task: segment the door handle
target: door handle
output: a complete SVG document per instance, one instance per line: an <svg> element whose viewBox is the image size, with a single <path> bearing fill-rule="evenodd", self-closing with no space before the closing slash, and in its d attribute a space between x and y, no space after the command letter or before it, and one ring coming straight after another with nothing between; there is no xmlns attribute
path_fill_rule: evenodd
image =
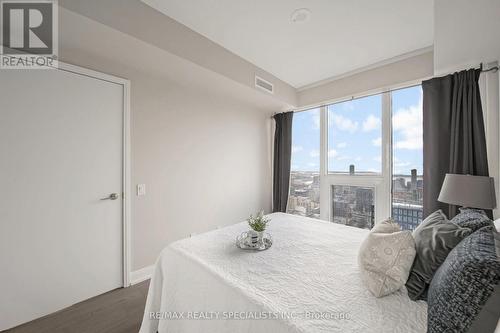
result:
<svg viewBox="0 0 500 333"><path fill-rule="evenodd" d="M112 193L107 197L99 199L102 200L114 200L118 199L119 195L118 193Z"/></svg>

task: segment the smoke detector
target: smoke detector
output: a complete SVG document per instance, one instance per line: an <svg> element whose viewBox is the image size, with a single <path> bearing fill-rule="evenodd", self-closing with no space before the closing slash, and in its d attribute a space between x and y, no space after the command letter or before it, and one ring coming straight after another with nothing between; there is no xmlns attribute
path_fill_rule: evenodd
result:
<svg viewBox="0 0 500 333"><path fill-rule="evenodd" d="M307 8L299 8L301 9L296 9L296 10L292 12L290 19L292 23L301 23L309 21L311 15L311 11Z"/></svg>

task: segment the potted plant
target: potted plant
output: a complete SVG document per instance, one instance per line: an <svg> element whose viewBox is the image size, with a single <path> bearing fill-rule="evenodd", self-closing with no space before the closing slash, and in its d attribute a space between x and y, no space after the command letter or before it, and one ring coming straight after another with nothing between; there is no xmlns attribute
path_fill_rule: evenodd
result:
<svg viewBox="0 0 500 333"><path fill-rule="evenodd" d="M267 224L270 220L269 218L264 216L264 211L260 211L256 216L250 215L247 221L251 229L249 233L250 241L253 246L258 246L262 244L263 234L266 228Z"/></svg>

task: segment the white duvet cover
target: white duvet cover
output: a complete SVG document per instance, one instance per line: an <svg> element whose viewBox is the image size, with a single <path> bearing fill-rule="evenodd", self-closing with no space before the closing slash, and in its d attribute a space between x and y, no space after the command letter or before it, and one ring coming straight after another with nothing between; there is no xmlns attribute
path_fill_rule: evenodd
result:
<svg viewBox="0 0 500 333"><path fill-rule="evenodd" d="M269 250L260 252L246 252L235 247L235 237L248 229L247 223L241 223L175 242L164 250L157 262L150 286L141 333L208 332L226 333L245 332L406 332L426 332L427 306L424 301L414 302L409 299L404 289L383 298L376 298L362 285L357 265L357 250L368 231L336 224L286 214L276 213L268 216L272 219L267 230L273 236L274 244Z"/></svg>

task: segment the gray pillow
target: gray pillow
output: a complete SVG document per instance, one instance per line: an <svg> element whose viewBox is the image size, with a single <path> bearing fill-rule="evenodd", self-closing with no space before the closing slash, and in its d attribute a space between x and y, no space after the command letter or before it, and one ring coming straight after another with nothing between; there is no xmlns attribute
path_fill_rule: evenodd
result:
<svg viewBox="0 0 500 333"><path fill-rule="evenodd" d="M491 226L492 222L483 210L470 208L460 208L460 213L451 219L451 223L452 222L462 227L470 228L473 232L482 228L486 226Z"/></svg>
<svg viewBox="0 0 500 333"><path fill-rule="evenodd" d="M406 286L409 297L413 300L426 299L426 292L429 285L435 272L445 260L448 254L462 239L471 234L471 229L467 228L463 228L449 221L442 211L439 210L429 215L414 231L413 234L416 246L416 255Z"/></svg>
<svg viewBox="0 0 500 333"><path fill-rule="evenodd" d="M434 333L446 332L469 333L476 332L480 333L493 332L500 316L500 234L491 226L480 229L465 239L451 251L447 258L435 274L429 288L428 297L428 333Z"/></svg>

